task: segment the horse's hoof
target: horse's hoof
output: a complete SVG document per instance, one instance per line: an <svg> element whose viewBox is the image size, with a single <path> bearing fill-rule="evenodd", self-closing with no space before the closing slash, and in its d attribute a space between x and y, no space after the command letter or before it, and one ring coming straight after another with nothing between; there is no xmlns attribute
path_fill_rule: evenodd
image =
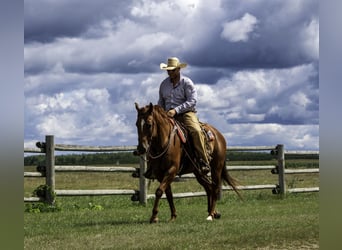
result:
<svg viewBox="0 0 342 250"><path fill-rule="evenodd" d="M221 217L221 213L217 212L214 214L214 218L216 219L220 219Z"/></svg>
<svg viewBox="0 0 342 250"><path fill-rule="evenodd" d="M159 219L157 218L151 218L150 221L151 225L153 223L158 223Z"/></svg>
<svg viewBox="0 0 342 250"><path fill-rule="evenodd" d="M211 215L209 215L206 220L208 221L212 221L213 220L213 216Z"/></svg>
<svg viewBox="0 0 342 250"><path fill-rule="evenodd" d="M177 216L176 215L172 215L168 222L174 222L175 221Z"/></svg>

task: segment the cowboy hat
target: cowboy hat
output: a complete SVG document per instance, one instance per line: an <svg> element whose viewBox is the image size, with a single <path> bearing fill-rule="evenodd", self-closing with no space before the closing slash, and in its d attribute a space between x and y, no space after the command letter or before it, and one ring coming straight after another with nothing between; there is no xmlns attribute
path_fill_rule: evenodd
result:
<svg viewBox="0 0 342 250"><path fill-rule="evenodd" d="M168 58L167 64L163 63L160 64L160 69L165 70L173 70L177 68L184 68L188 65L185 63L180 63L178 58L176 57L170 57L172 58Z"/></svg>

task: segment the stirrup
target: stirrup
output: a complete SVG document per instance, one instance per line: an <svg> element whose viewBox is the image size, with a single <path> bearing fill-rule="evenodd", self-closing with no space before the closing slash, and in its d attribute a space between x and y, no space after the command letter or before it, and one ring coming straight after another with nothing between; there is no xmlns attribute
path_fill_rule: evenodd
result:
<svg viewBox="0 0 342 250"><path fill-rule="evenodd" d="M210 168L209 164L205 162L201 159L200 160L200 170L202 174L206 175L210 172Z"/></svg>
<svg viewBox="0 0 342 250"><path fill-rule="evenodd" d="M207 175L210 171L210 167L209 167L206 165L202 165L200 169L202 173L202 174Z"/></svg>

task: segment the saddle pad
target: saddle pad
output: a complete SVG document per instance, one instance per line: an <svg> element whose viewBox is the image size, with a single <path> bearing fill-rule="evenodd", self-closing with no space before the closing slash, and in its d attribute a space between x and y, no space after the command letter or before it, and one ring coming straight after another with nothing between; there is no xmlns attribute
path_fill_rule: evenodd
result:
<svg viewBox="0 0 342 250"><path fill-rule="evenodd" d="M183 143L186 143L186 137L184 132L182 128L176 123L177 131L177 133L179 137Z"/></svg>
<svg viewBox="0 0 342 250"><path fill-rule="evenodd" d="M175 126L176 126L177 133L182 142L182 143L186 143L186 136L185 132L184 132L182 127L178 124L178 122L173 119L170 119L170 122Z"/></svg>

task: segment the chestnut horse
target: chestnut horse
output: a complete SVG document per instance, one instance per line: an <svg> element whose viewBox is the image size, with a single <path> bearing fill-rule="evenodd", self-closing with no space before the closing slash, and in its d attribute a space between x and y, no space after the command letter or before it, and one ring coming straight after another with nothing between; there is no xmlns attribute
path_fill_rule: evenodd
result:
<svg viewBox="0 0 342 250"><path fill-rule="evenodd" d="M164 192L165 192L171 212L171 217L170 221L176 220L176 210L174 205L171 184L174 180L176 176L188 173L194 173L198 182L204 187L207 195L208 215L207 220L213 220L213 218L219 218L220 214L215 210L218 197L220 190L222 179L230 185L237 194L241 197L237 189L237 181L228 174L225 163L226 157L226 141L222 134L212 126L204 124L214 135L214 139L209 142L211 154L210 169L211 167L211 178L202 174L196 165L196 160L191 150L185 146L177 134L175 124L167 115L163 108L157 105L150 104L141 108L136 102L137 118L136 124L138 133L138 143L136 155L141 155L146 153L149 168L154 168L155 175L160 184L155 193L155 199L150 222L153 223L158 222L158 208L159 202Z"/></svg>

